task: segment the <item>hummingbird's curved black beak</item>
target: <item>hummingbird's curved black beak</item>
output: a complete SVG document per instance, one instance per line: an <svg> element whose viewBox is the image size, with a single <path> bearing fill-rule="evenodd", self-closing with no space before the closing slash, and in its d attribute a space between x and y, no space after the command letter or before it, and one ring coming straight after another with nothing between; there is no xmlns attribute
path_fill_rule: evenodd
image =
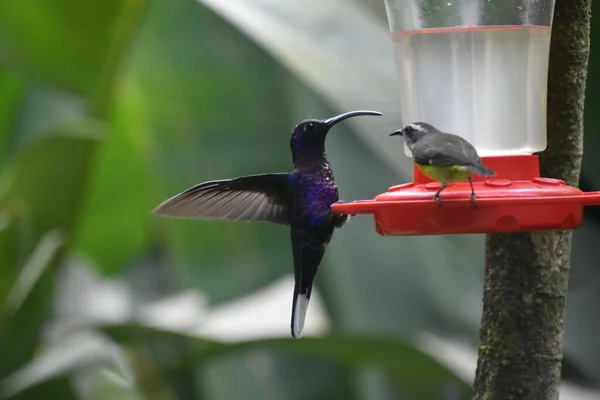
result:
<svg viewBox="0 0 600 400"><path fill-rule="evenodd" d="M398 129L400 130L395 131L388 135L390 136L394 136L398 135L399 136L403 136L404 132L403 133L403 129Z"/></svg>
<svg viewBox="0 0 600 400"><path fill-rule="evenodd" d="M326 127L330 128L334 125L344 120L355 116L366 115L371 115L380 116L383 114L377 111L361 110L353 111L344 113L326 120L324 122Z"/></svg>

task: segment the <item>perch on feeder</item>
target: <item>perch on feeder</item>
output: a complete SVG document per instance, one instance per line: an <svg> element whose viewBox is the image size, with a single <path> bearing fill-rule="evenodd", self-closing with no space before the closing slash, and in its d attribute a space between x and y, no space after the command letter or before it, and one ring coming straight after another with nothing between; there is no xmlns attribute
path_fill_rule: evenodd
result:
<svg viewBox="0 0 600 400"><path fill-rule="evenodd" d="M386 10L392 33L401 89L401 118L406 123L424 121L444 131L460 135L474 145L486 166L497 173L492 177L472 176L478 208L471 207L471 188L468 181L450 184L444 191L442 206L437 208L434 196L442 184L429 180L415 165L413 182L391 187L373 199L332 205L333 212L343 214L373 214L377 233L381 235L416 235L508 232L578 228L582 223L584 205L600 204L600 192L585 193L556 179L540 177L538 156L533 154L546 149L546 110L548 63L554 0L525 0L520 7L511 7L511 2L408 0L386 0ZM410 157L410 152L405 146L405 154Z"/></svg>

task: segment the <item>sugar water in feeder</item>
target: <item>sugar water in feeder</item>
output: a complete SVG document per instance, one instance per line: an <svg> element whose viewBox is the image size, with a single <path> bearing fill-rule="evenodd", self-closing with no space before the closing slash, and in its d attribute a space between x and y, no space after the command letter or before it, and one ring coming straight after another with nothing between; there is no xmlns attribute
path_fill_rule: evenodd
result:
<svg viewBox="0 0 600 400"><path fill-rule="evenodd" d="M407 123L425 121L444 131L455 133L463 137L476 147L480 156L530 154L544 150L546 146L546 95L550 28L541 26L480 26L399 31L394 33L395 52L399 79L402 120Z"/></svg>

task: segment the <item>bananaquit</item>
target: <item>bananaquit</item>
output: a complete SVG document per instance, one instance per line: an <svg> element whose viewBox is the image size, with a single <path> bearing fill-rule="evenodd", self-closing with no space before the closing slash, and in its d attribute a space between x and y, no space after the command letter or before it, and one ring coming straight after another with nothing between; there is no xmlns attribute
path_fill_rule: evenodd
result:
<svg viewBox="0 0 600 400"><path fill-rule="evenodd" d="M474 146L460 136L443 132L425 122L414 122L405 127L390 134L390 136L398 135L403 137L406 144L411 151L416 165L428 178L440 182L442 186L434 196L439 205L441 201L440 193L451 183L463 181L468 179L471 187L471 199L474 205L476 196L474 191L472 179L473 173L482 176L494 176L496 172L484 166Z"/></svg>

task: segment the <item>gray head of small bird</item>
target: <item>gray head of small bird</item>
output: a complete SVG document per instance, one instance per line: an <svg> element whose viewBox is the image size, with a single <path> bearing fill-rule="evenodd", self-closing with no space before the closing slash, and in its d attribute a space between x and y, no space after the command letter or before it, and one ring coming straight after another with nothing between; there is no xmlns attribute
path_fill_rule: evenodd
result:
<svg viewBox="0 0 600 400"><path fill-rule="evenodd" d="M330 129L336 124L346 119L357 116L366 115L371 115L380 116L383 114L377 111L361 110L344 113L325 120L320 120L312 119L304 120L297 124L293 130L291 138L291 148L294 158L301 153L323 152L325 139Z"/></svg>
<svg viewBox="0 0 600 400"><path fill-rule="evenodd" d="M435 133L440 133L442 132L430 124L423 122L415 122L410 124L399 130L393 132L388 136L402 136L407 146L412 150L416 143L423 137L428 134Z"/></svg>

